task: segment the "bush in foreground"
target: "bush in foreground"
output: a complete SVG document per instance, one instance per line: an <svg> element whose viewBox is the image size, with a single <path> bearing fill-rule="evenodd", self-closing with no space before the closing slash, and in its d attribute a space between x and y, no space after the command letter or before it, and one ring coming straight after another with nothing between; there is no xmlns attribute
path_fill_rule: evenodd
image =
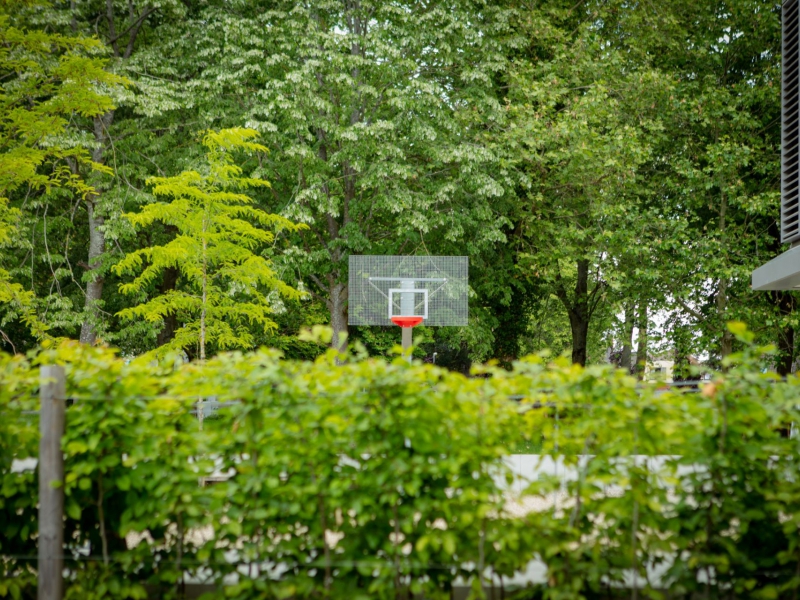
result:
<svg viewBox="0 0 800 600"><path fill-rule="evenodd" d="M516 590L519 597L582 598L624 589L626 596L659 597L667 589L672 597L792 597L800 581L800 471L797 442L784 434L797 419L798 380L782 381L751 366L758 347L733 360L730 371L708 383L697 393L659 392L618 371L528 357L509 372L488 367L472 379L427 365L364 359L331 351L313 362L282 361L275 351L221 355L204 363L125 361L106 349L65 344L29 360L0 357L0 475L3 489L0 498L0 594L30 595L35 585L36 474L12 468L13 460L36 456L38 422L24 410L36 407L37 363L65 364L68 393L65 494L69 597L181 597L188 582L207 582L224 598L372 598L449 597L456 577L472 586L476 594L540 559L547 567L546 582L535 590ZM525 436L542 444L542 456L561 464L561 476L516 483L504 457ZM206 417L201 425L193 413L201 399Z"/></svg>

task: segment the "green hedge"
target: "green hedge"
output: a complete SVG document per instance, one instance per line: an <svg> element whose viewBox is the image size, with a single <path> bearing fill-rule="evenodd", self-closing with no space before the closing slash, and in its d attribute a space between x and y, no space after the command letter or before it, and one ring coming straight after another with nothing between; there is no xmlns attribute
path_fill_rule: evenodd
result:
<svg viewBox="0 0 800 600"><path fill-rule="evenodd" d="M800 387L795 377L785 382L752 366L763 349L754 348L698 393L662 393L610 368L582 368L533 356L520 362L511 373L488 366L471 379L427 365L359 358L330 351L314 362L282 361L275 351L221 355L203 364L120 359L110 350L66 343L29 360L0 356L0 555L0 594L30 598L35 589L36 473L11 471L12 460L37 455L37 419L26 412L36 407L38 364L66 364L68 395L65 486L68 598L181 597L187 580L215 583L219 597L238 598L448 598L456 576L479 592L538 559L547 565L547 585L515 592L521 597L589 598L624 588L626 597L682 596L792 598L800 582L800 470L797 441L783 434L796 421ZM570 481L542 475L519 495L504 457L525 437L574 470ZM191 412L199 398L230 403L205 419L202 430Z"/></svg>

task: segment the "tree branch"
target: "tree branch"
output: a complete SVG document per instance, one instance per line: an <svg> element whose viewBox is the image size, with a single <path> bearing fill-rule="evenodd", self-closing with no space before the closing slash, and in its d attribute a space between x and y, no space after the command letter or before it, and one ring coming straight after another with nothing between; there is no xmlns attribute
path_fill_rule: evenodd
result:
<svg viewBox="0 0 800 600"><path fill-rule="evenodd" d="M115 56L119 57L119 50L117 42L117 37L114 19L113 0L106 0L106 16L108 23L109 31L109 35L111 39L110 43L114 51Z"/></svg>
<svg viewBox="0 0 800 600"><path fill-rule="evenodd" d="M128 59L133 51L134 44L143 23L148 16L159 10L157 7L151 7L142 14L136 22L129 27L130 34L125 52L123 58Z"/></svg>
<svg viewBox="0 0 800 600"><path fill-rule="evenodd" d="M309 278L317 285L320 290L329 290L329 286L324 285L322 281L315 275L313 274L309 274Z"/></svg>
<svg viewBox="0 0 800 600"><path fill-rule="evenodd" d="M685 301L675 296L675 300L678 305L695 318L699 320L705 320L706 317L697 311L686 304Z"/></svg>

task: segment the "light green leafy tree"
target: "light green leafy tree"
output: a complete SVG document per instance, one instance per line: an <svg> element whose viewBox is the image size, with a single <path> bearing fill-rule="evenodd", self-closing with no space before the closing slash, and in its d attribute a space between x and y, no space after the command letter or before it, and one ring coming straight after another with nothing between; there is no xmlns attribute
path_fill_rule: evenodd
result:
<svg viewBox="0 0 800 600"><path fill-rule="evenodd" d="M65 189L25 197L23 189L13 201L21 209L18 241L7 260L13 275L36 293L40 313L53 335L79 337L83 343L93 344L97 338L120 345L127 354L139 354L171 339L175 321L167 319L156 341L151 333L152 324L122 322L113 315L130 305L134 298L118 293L119 278L109 270L121 254L143 247L142 239L127 239L131 227L121 214L136 210L151 199L146 179L192 168L204 153L199 141L207 128L224 128L224 124L203 122L191 111L205 105L187 82L196 66L192 50L169 48L198 24L186 20L187 12L198 4L177 1L121 0L45 4L39 0L18 2L11 21L19 27L40 28L64 35L91 36L97 52L103 56L106 71L128 78L125 89L102 89L113 98L113 106L91 118L72 118L65 139L88 146L94 163L107 166L114 173L93 178L85 165L77 165L77 172L93 185L92 193L80 198ZM7 331L19 349L29 347L35 342L17 325ZM162 243L175 233L149 229L146 244ZM171 269L164 273L162 288L167 292L177 273Z"/></svg>
<svg viewBox="0 0 800 600"><path fill-rule="evenodd" d="M94 56L100 49L100 43L90 38L60 35L41 30L19 28L11 20L8 13L13 6L3 5L0 10L0 113L4 116L0 123L0 246L7 246L13 242L21 212L8 201L15 192L26 190L28 194L60 188L70 189L76 196L87 197L93 190L77 173L77 166L84 165L87 170L109 171L92 161L87 149L63 138L71 119L97 115L114 108L111 99L98 91L98 85L115 86L124 83L124 79L103 70L104 61ZM36 313L34 292L13 280L9 271L0 264L0 303L7 306L4 322L18 317L37 338L45 335L46 327ZM15 345L4 333L0 332L6 342Z"/></svg>
<svg viewBox="0 0 800 600"><path fill-rule="evenodd" d="M128 76L133 82L131 93L115 93L115 106L109 106L105 111L91 115L92 119L73 124L73 134L92 141L91 155L94 162L114 168L114 178L93 181L94 191L82 198L80 225L86 225L84 230L73 234L76 238L86 236L85 244L80 240L80 266L84 269L82 290L79 298L70 299L84 304L82 314L70 309L69 318L69 328L74 327L76 318L80 319L80 341L91 345L107 331L107 319L113 311L114 303L106 303L103 293L111 262L110 251L118 240L117 225L125 221L120 218L124 208L119 192L131 191L130 180L123 186L115 185L119 164L127 162L127 157L118 155L113 147L119 138L113 128L116 119L120 116L137 116L129 110L138 104L135 100L140 74L130 63L133 57L148 44L146 40L159 37L158 24L165 21L181 21L184 14L182 3L172 0L154 2L135 0L106 0L101 2L81 2L59 3L52 7L29 11L25 18L33 22L44 23L58 31L66 29L92 36L108 58L107 70Z"/></svg>
<svg viewBox="0 0 800 600"><path fill-rule="evenodd" d="M269 258L258 252L274 241L276 231L296 231L305 228L285 218L256 208L246 189L270 186L266 180L244 176L242 168L233 163L233 151L266 152L267 148L253 141L257 134L254 130L236 128L206 133L203 143L207 149L207 167L204 174L190 169L174 177L160 177L149 180L156 195L168 200L149 204L140 212L126 215L135 229L151 227L157 221L175 228L179 234L166 244L143 248L128 254L113 268L118 275L136 274L135 280L120 285L121 293L145 295L167 267L180 270L180 286L163 294L155 295L135 306L120 311L119 316L124 319L157 322L174 313L183 323L173 339L165 348L187 349L197 347L201 359L205 358L208 344L220 349L253 347L254 343L252 328L273 329L276 325L269 315L279 307L281 298L300 298L302 293L289 286L278 277Z"/></svg>

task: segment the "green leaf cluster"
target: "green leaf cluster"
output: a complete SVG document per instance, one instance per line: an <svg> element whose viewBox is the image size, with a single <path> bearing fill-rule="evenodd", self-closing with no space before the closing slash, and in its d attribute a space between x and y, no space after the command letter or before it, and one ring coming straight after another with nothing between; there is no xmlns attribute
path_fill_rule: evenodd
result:
<svg viewBox="0 0 800 600"><path fill-rule="evenodd" d="M625 372L533 356L516 363L512 372L489 365L470 378L425 364L359 358L362 351L329 351L313 362L284 361L276 351L222 354L203 362L123 360L111 350L64 343L29 361L3 357L0 410L17 417L30 405L37 386L36 363L64 363L71 405L67 411L65 495L68 585L70 597L143 597L146 587L164 597L180 597L187 582L201 580L214 585L219 597L395 597L421 594L447 598L458 579L473 587L475 595L539 561L547 573L536 589L517 593L568 599L590 598L621 589L649 598L737 595L762 598L791 598L798 586L798 442L784 430L799 419L800 380L783 380L756 367L756 359L769 349L750 345L753 335L736 323L730 329L747 351L729 358L729 371L688 394L643 386ZM25 589L34 573L24 556L35 554L35 485L32 471L11 470L11 461L35 454L35 422L3 418L0 520L3 560L2 590ZM509 448L522 436L542 447L537 477L514 478L509 468ZM205 426L200 430L194 410L206 410Z"/></svg>
<svg viewBox="0 0 800 600"><path fill-rule="evenodd" d="M120 311L119 316L125 319L161 323L166 316L178 315L182 323L171 342L160 351L198 347L201 358L205 357L206 345L222 350L232 348L252 348L255 344L251 328L255 325L266 331L277 327L268 315L278 310L281 298L300 299L302 294L285 283L273 269L267 252L277 233L298 231L307 228L278 215L268 213L252 205L254 200L244 192L250 188L270 186L264 179L244 176L241 168L232 162L235 151L267 153L267 148L253 141L257 134L254 130L237 128L206 133L203 143L207 150L206 172L186 171L176 176L149 179L154 194L165 199L145 205L140 212L125 215L136 230L149 229L156 221L175 229L177 233L167 244L142 248L128 254L112 268L117 275L136 274L132 282L120 284L120 292L127 294L143 294L168 268L179 269L184 285Z"/></svg>
<svg viewBox="0 0 800 600"><path fill-rule="evenodd" d="M42 30L20 28L11 21L10 14L23 3L10 3L0 7L0 127L0 248L14 244L22 214L19 209L9 204L9 196L19 190L27 190L27 194L63 188L83 198L93 190L77 173L82 164L91 170L111 172L92 160L86 148L68 139L67 131L72 118L96 116L114 108L110 97L99 89L123 85L127 80L104 70L105 61L99 57L102 46L98 40L86 37L64 35ZM11 308L11 317L18 317L36 338L45 337L48 327L37 313L35 292L14 281L7 268L17 266L0 263L0 303Z"/></svg>
<svg viewBox="0 0 800 600"><path fill-rule="evenodd" d="M1 163L14 167L0 178L11 210L0 210L0 227L9 231L0 253L3 345L24 352L49 334L110 341L134 356L170 342L199 355L202 294L173 265L148 272L148 249L168 246L175 238L174 226L158 219L132 230L126 217L152 202L148 180L191 171L207 176L201 140L209 129L253 127L271 153L257 151L240 163L249 178L273 182L250 188L251 208L307 225L307 230L285 230L254 253L267 257L280 280L310 296L302 302L260 290L274 311L241 310L213 332L208 354L230 347L278 346L299 357L315 354L295 338L300 328L328 322L343 339L347 331L347 256L353 253L466 254L471 258L471 322L467 328L430 330L418 351L466 371L470 361L496 357L506 366L530 350L570 351L577 362L628 361L638 328L640 362L663 352L682 362L701 354L716 368L741 345L724 325L733 319L749 322L762 342L780 346L769 360L791 373L797 346L796 292L756 293L749 288L749 273L782 250L778 237L780 29L779 10L763 0L725 0L723 4L680 0L655 5L612 0L543 0L532 5L504 1L440 0L431 3L242 1L112 0L53 4L8 3L3 6L3 114ZM376 354L390 356L394 332L356 329L349 333ZM243 305L264 305L229 282L219 288ZM118 260L139 254L141 263L124 272L111 269ZM184 324L181 342L171 336Z"/></svg>

